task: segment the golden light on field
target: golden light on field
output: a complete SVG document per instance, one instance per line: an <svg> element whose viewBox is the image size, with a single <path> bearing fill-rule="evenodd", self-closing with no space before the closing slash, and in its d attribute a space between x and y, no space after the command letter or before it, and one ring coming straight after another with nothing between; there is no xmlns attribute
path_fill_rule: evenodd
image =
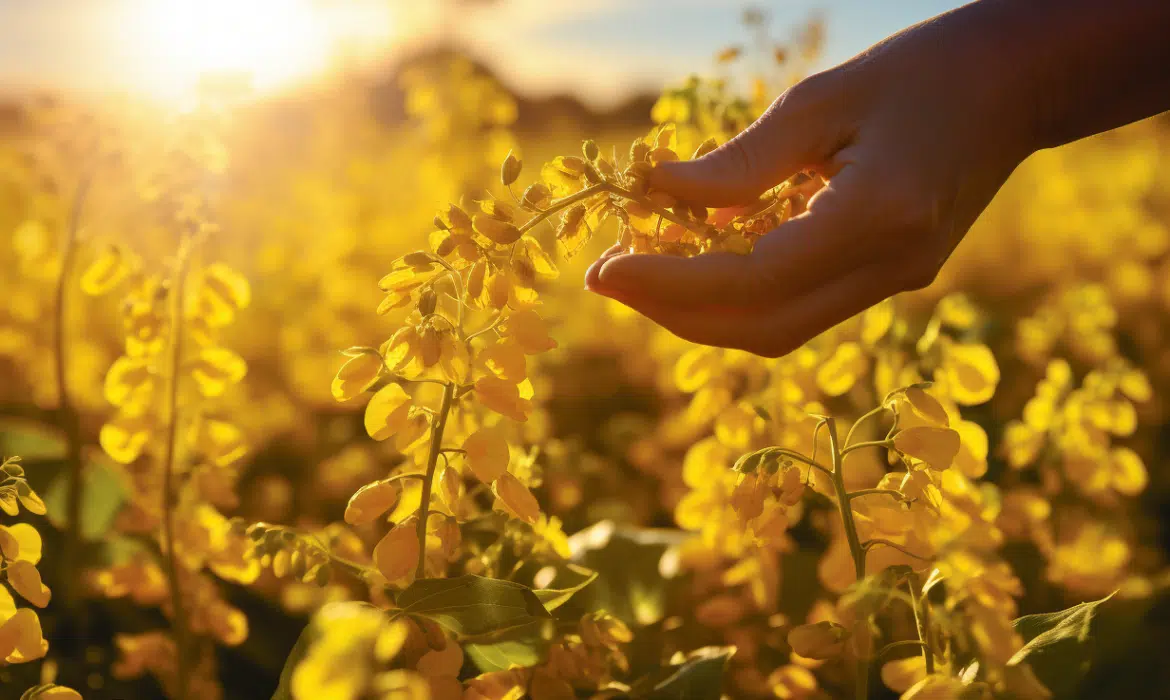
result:
<svg viewBox="0 0 1170 700"><path fill-rule="evenodd" d="M206 78L228 76L239 79L259 94L291 86L324 73L348 49L356 49L380 42L384 46L390 39L392 28L388 9L369 3L326 3L310 0L137 0L128 12L126 38L132 45L128 49L140 60L138 81L144 90L159 98L183 98L189 96L197 85Z"/></svg>

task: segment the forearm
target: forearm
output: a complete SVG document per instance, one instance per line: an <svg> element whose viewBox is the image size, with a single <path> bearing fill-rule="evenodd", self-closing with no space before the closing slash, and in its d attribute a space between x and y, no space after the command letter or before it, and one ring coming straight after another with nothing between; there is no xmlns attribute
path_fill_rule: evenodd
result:
<svg viewBox="0 0 1170 700"><path fill-rule="evenodd" d="M986 28L996 55L987 57L1014 91L1009 98L1018 101L1032 150L1056 146L1170 110L1170 3L1166 0L982 0L955 11Z"/></svg>

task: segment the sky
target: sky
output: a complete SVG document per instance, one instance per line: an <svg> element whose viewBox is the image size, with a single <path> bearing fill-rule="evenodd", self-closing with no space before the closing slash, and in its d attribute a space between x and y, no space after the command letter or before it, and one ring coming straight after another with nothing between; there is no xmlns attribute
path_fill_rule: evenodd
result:
<svg viewBox="0 0 1170 700"><path fill-rule="evenodd" d="M748 5L767 11L774 36L785 37L815 11L823 14L827 28L824 65L840 62L901 28L961 4L958 0L527 0L463 1L437 0L0 0L0 89L49 88L93 94L126 93L162 99L175 96L210 68L250 70L258 90L282 90L341 61L364 66L441 38L456 40L494 67L507 82L532 94L575 93L598 106L613 104L639 90L652 89L712 67L712 57L720 48L749 40L739 18Z"/></svg>

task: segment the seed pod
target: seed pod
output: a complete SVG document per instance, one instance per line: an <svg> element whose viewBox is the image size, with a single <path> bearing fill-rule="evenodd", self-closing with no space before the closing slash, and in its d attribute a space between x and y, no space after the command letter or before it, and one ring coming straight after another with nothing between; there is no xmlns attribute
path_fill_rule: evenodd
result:
<svg viewBox="0 0 1170 700"><path fill-rule="evenodd" d="M290 556L289 568L291 575L298 580L303 580L307 569L307 561L305 555L300 549L295 549Z"/></svg>
<svg viewBox="0 0 1170 700"><path fill-rule="evenodd" d="M325 562L317 568L314 578L314 583L322 588L328 585L332 576L332 568L329 562Z"/></svg>
<svg viewBox="0 0 1170 700"><path fill-rule="evenodd" d="M419 335L419 351L424 367L430 367L437 363L441 354L440 331L429 325L422 329Z"/></svg>
<svg viewBox="0 0 1170 700"><path fill-rule="evenodd" d="M519 175L522 169L522 161L514 156L514 154L510 151L501 165L501 182L506 187L515 182Z"/></svg>
<svg viewBox="0 0 1170 700"><path fill-rule="evenodd" d="M483 291L484 278L487 268L488 263L482 260L476 262L472 267L468 275L465 291L465 301L470 303L479 298Z"/></svg>
<svg viewBox="0 0 1170 700"><path fill-rule="evenodd" d="M437 294L431 286L421 292L418 304L419 312L425 317L434 313L437 305Z"/></svg>
<svg viewBox="0 0 1170 700"><path fill-rule="evenodd" d="M586 159L591 162L596 161L599 155L599 148L595 142L592 139L583 141L582 150L583 154Z"/></svg>

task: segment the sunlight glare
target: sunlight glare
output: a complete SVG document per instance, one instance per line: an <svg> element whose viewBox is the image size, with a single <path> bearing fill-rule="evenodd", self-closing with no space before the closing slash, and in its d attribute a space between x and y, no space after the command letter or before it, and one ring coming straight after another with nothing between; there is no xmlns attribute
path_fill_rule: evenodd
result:
<svg viewBox="0 0 1170 700"><path fill-rule="evenodd" d="M309 0L140 0L132 14L132 40L137 44L135 53L141 53L144 87L159 98L184 98L190 96L200 81L210 76L231 76L242 79L257 93L269 92L309 78L326 70L331 57L333 40L322 12Z"/></svg>

